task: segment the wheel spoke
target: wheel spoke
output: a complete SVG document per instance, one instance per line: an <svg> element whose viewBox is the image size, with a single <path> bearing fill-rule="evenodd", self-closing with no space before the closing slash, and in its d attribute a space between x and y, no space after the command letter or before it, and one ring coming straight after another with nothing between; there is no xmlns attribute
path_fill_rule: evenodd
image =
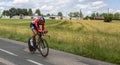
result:
<svg viewBox="0 0 120 65"><path fill-rule="evenodd" d="M47 40L42 40L41 44L40 42L39 50L42 55L42 56L46 57L48 54L49 50L48 45L46 41Z"/></svg>

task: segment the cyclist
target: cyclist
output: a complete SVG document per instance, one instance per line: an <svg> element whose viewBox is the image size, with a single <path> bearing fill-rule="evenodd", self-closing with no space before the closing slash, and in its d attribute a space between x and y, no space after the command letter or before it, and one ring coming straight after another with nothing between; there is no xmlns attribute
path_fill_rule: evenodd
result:
<svg viewBox="0 0 120 65"><path fill-rule="evenodd" d="M30 22L30 27L33 33L33 34L30 41L33 45L31 46L35 45L33 43L33 41L38 33L44 32L43 33L46 31L44 30L45 28L44 29L45 21L44 17L35 17L31 23ZM42 29L41 30L39 25L42 25ZM36 45L37 45L37 44L36 43Z"/></svg>

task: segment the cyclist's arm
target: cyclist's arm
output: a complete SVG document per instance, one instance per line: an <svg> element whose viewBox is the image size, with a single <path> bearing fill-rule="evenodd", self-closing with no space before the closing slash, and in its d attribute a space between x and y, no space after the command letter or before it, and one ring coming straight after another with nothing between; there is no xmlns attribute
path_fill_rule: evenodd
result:
<svg viewBox="0 0 120 65"><path fill-rule="evenodd" d="M41 32L38 21L36 19L35 24L34 22L37 32Z"/></svg>
<svg viewBox="0 0 120 65"><path fill-rule="evenodd" d="M45 27L45 22L42 26L42 32L47 33L49 31L45 30L45 29L44 25Z"/></svg>
<svg viewBox="0 0 120 65"><path fill-rule="evenodd" d="M44 29L45 22L42 26L42 31L44 31L45 27Z"/></svg>

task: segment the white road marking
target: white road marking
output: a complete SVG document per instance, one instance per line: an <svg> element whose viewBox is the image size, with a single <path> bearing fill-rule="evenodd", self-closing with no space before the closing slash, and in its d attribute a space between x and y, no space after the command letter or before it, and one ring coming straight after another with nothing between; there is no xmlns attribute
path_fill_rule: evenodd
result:
<svg viewBox="0 0 120 65"><path fill-rule="evenodd" d="M0 51L2 51L9 54L15 56L19 56L15 54L6 50L2 49L0 49Z"/></svg>
<svg viewBox="0 0 120 65"><path fill-rule="evenodd" d="M0 63L2 63L6 65L17 65L9 61L2 58L0 58Z"/></svg>
<svg viewBox="0 0 120 65"><path fill-rule="evenodd" d="M44 65L42 64L37 62L29 59L26 60L37 65Z"/></svg>

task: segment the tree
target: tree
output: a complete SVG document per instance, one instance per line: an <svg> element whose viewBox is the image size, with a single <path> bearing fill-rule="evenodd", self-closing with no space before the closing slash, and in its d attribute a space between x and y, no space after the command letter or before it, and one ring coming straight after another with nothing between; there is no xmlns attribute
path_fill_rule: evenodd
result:
<svg viewBox="0 0 120 65"><path fill-rule="evenodd" d="M31 7L28 11L28 15L31 16L32 16L33 13Z"/></svg>
<svg viewBox="0 0 120 65"><path fill-rule="evenodd" d="M3 16L5 16L6 11L4 10L2 13Z"/></svg>
<svg viewBox="0 0 120 65"><path fill-rule="evenodd" d="M11 8L10 10L9 8L9 15L11 19L15 14L16 16L16 9L15 8Z"/></svg>
<svg viewBox="0 0 120 65"><path fill-rule="evenodd" d="M62 12L58 12L58 16L60 16L60 19L63 19L63 15Z"/></svg>
<svg viewBox="0 0 120 65"><path fill-rule="evenodd" d="M61 17L63 16L62 12L58 12L58 16L62 16Z"/></svg>
<svg viewBox="0 0 120 65"><path fill-rule="evenodd" d="M112 18L116 19L119 19L120 15L119 13L116 13L112 16L115 16Z"/></svg>
<svg viewBox="0 0 120 65"><path fill-rule="evenodd" d="M41 15L41 13L39 9L36 9L35 13L39 15L40 17Z"/></svg>
<svg viewBox="0 0 120 65"><path fill-rule="evenodd" d="M49 12L46 16L50 16Z"/></svg>
<svg viewBox="0 0 120 65"><path fill-rule="evenodd" d="M98 11L95 16L99 16L99 15Z"/></svg>
<svg viewBox="0 0 120 65"><path fill-rule="evenodd" d="M73 14L74 16L72 17L79 17L80 13L78 12L74 12Z"/></svg>
<svg viewBox="0 0 120 65"><path fill-rule="evenodd" d="M80 11L80 18L83 18L83 14L81 10Z"/></svg>
<svg viewBox="0 0 120 65"><path fill-rule="evenodd" d="M78 12L71 12L67 15L70 17L79 17L80 13Z"/></svg>
<svg viewBox="0 0 120 65"><path fill-rule="evenodd" d="M17 8L19 9L14 8L10 8L12 9L6 10L3 11L3 15L11 16L9 17L11 18L16 15L18 15L18 16L22 14L23 15L28 15L27 9L23 9Z"/></svg>
<svg viewBox="0 0 120 65"><path fill-rule="evenodd" d="M22 9L22 14L24 15L28 15L27 9Z"/></svg>
<svg viewBox="0 0 120 65"><path fill-rule="evenodd" d="M113 14L106 14L108 15L104 16L104 22L112 22L113 16Z"/></svg>
<svg viewBox="0 0 120 65"><path fill-rule="evenodd" d="M10 15L9 10L5 10L5 12L4 12L6 16L9 16Z"/></svg>
<svg viewBox="0 0 120 65"><path fill-rule="evenodd" d="M68 15L69 17L73 17L73 13L71 11Z"/></svg>
<svg viewBox="0 0 120 65"><path fill-rule="evenodd" d="M17 9L16 15L20 16L18 15L22 14L22 9L18 8Z"/></svg>
<svg viewBox="0 0 120 65"><path fill-rule="evenodd" d="M104 17L107 16L107 13L103 13L99 15L102 16Z"/></svg>
<svg viewBox="0 0 120 65"><path fill-rule="evenodd" d="M28 15L28 13L27 9L25 9L17 8L16 10L16 14L14 14L19 16L20 15Z"/></svg>
<svg viewBox="0 0 120 65"><path fill-rule="evenodd" d="M96 15L94 14L96 13L92 13L91 16L92 19L94 19Z"/></svg>
<svg viewBox="0 0 120 65"><path fill-rule="evenodd" d="M88 19L86 20L90 19L90 16L87 16L83 19Z"/></svg>

